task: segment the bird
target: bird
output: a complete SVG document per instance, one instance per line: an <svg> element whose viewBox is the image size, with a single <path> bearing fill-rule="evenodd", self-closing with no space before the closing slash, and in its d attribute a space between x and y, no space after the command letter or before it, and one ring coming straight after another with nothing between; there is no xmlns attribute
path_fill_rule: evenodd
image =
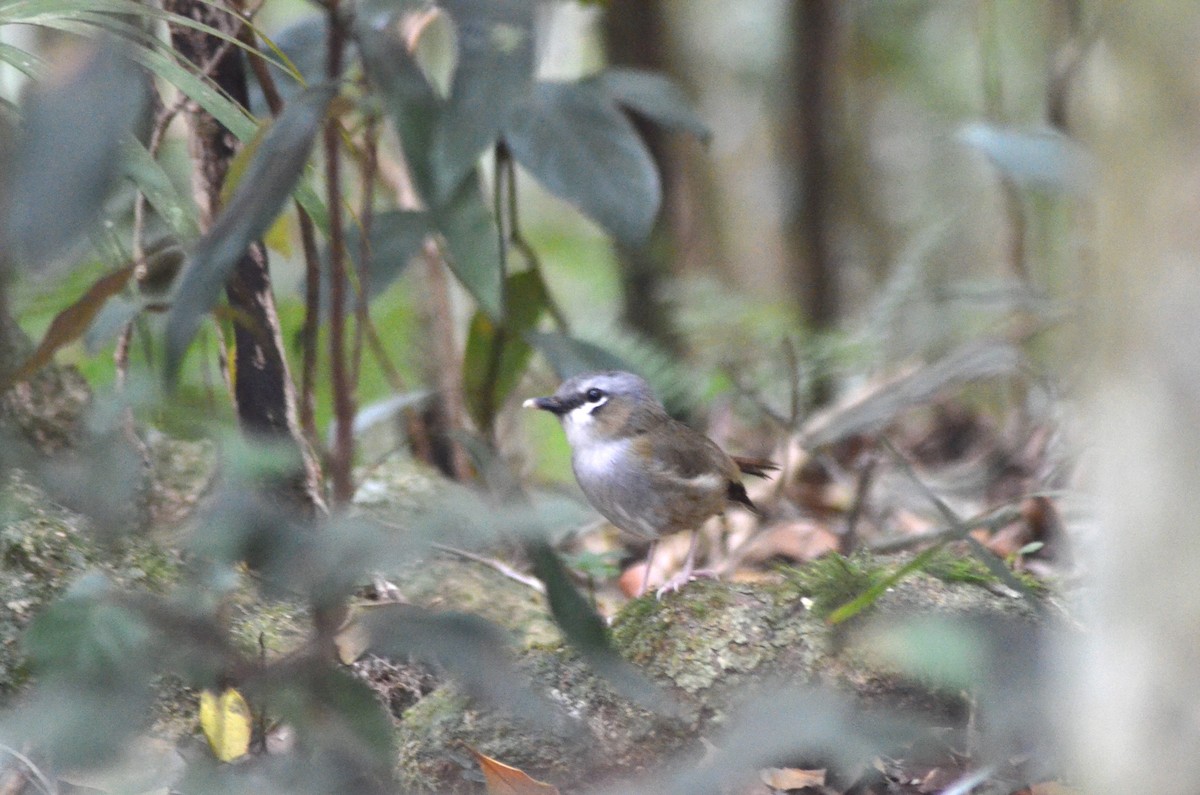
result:
<svg viewBox="0 0 1200 795"><path fill-rule="evenodd" d="M670 416L645 379L626 371L610 370L576 375L563 382L553 395L527 399L522 406L548 411L559 419L571 449L572 467L579 486L590 504L619 530L650 543L640 595L647 591L651 563L659 537L682 531L693 532L684 568L658 590L657 596L676 590L702 573L695 571L695 554L701 525L710 517L723 514L728 503L738 504L758 515L762 515L746 493L741 474L763 477L778 467L769 461L731 457L708 437Z"/></svg>

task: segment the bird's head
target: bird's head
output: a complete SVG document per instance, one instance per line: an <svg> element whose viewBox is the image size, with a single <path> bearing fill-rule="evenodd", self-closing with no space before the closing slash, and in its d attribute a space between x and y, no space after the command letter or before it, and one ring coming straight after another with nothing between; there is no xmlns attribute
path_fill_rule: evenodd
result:
<svg viewBox="0 0 1200 795"><path fill-rule="evenodd" d="M554 395L526 400L524 406L548 411L560 418L571 446L594 442L615 440L634 433L648 423L666 416L664 408L644 379L632 373L621 371L604 371L578 375L562 383Z"/></svg>

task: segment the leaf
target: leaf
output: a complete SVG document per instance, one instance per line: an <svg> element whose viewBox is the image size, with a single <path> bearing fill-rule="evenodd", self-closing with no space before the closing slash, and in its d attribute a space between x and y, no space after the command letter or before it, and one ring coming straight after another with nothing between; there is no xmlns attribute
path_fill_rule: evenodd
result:
<svg viewBox="0 0 1200 795"><path fill-rule="evenodd" d="M430 159L437 121L442 104L413 55L398 34L399 23L405 16L423 12L426 4L420 0L374 0L360 4L354 17L353 32L363 59L364 69L371 83L378 89L399 138L416 187L423 197L435 196L433 171Z"/></svg>
<svg viewBox="0 0 1200 795"><path fill-rule="evenodd" d="M496 141L503 121L515 105L529 94L533 82L534 62L533 36L534 4L531 0L442 0L441 5L457 24L459 56L449 96L438 118L432 154L435 193L427 198L434 204L451 195L464 178L474 169L482 152Z"/></svg>
<svg viewBox="0 0 1200 795"><path fill-rule="evenodd" d="M225 690L218 696L208 689L201 690L199 706L199 721L204 734L216 758L222 762L232 762L248 753L252 730L252 716L249 706L242 695L235 689L230 688Z"/></svg>
<svg viewBox="0 0 1200 795"><path fill-rule="evenodd" d="M434 225L445 239L448 264L458 279L473 296L481 309L494 321L499 321L503 315L500 253L497 228L493 217L484 202L477 179L468 179L461 185L457 194L444 206L436 209L432 215Z"/></svg>
<svg viewBox="0 0 1200 795"><path fill-rule="evenodd" d="M609 68L592 79L618 104L669 130L690 133L702 142L708 143L712 136L711 130L695 112L682 90L672 81L663 75L647 71L628 68Z"/></svg>
<svg viewBox="0 0 1200 795"><path fill-rule="evenodd" d="M579 340L558 332L527 332L525 337L550 364L559 378L564 380L578 374L602 370L614 370L637 371L631 365L620 357L592 343Z"/></svg>
<svg viewBox="0 0 1200 795"><path fill-rule="evenodd" d="M556 787L534 779L519 769L504 764L467 745L467 749L477 761L483 774L488 795L558 795L559 791Z"/></svg>
<svg viewBox="0 0 1200 795"><path fill-rule="evenodd" d="M649 151L626 116L619 111L611 98L594 83L545 82L537 84L529 98L518 105L506 120L503 136L513 155L547 190L577 206L625 245L640 245L648 238L661 203L661 187L658 172Z"/></svg>
<svg viewBox="0 0 1200 795"><path fill-rule="evenodd" d="M178 289L167 320L166 361L165 375L168 384L173 384L186 351L199 327L202 317L212 309L228 276L249 245L268 229L301 179L314 139L324 119L325 110L337 91L335 86L323 85L308 89L288 107L272 125L253 160L249 163L242 183L209 231L197 244Z"/></svg>
<svg viewBox="0 0 1200 795"><path fill-rule="evenodd" d="M123 142L123 176L128 179L145 195L148 202L179 238L189 241L199 236L200 232L193 207L178 191L161 164L154 159L144 145L131 136Z"/></svg>
<svg viewBox="0 0 1200 795"><path fill-rule="evenodd" d="M99 353L104 346L113 341L128 324L134 321L145 308L145 304L141 301L130 300L118 296L105 303L93 320L84 335L84 348L87 354L93 356Z"/></svg>
<svg viewBox="0 0 1200 795"><path fill-rule="evenodd" d="M372 298L384 292L404 271L431 232L429 216L422 211L393 210L376 214L372 220L368 243L368 279L367 290L368 298ZM346 250L356 269L361 267L362 247L362 231L360 226L356 225L347 229L345 240ZM327 269L323 269L321 293L322 313L327 312L329 290Z"/></svg>
<svg viewBox="0 0 1200 795"><path fill-rule="evenodd" d="M0 392L6 391L11 385L26 380L51 361L55 353L84 334L109 299L123 290L134 270L134 266L129 265L101 278L91 286L83 296L55 316L37 348L16 370L0 382Z"/></svg>
<svg viewBox="0 0 1200 795"><path fill-rule="evenodd" d="M498 326L482 311L477 311L471 322L463 358L463 382L468 411L479 428L490 429L500 406L515 387L523 373L533 350L522 334L534 328L548 303L548 295L538 270L530 270L511 275L507 281L506 293L507 315L503 326Z"/></svg>
<svg viewBox="0 0 1200 795"><path fill-rule="evenodd" d="M24 122L10 165L9 200L0 229L15 262L29 268L40 267L63 255L100 216L105 199L116 188L121 171L122 140L147 107L148 87L145 75L119 52L117 45L108 42L74 65L72 72L45 80L34 88L24 106Z"/></svg>
<svg viewBox="0 0 1200 795"><path fill-rule="evenodd" d="M678 705L648 679L636 668L620 657L612 646L607 624L572 583L568 572L547 542L536 540L527 544L526 551L532 561L534 573L544 584L552 615L569 645L576 649L588 664L620 694L647 709L673 715L678 714Z"/></svg>
<svg viewBox="0 0 1200 795"><path fill-rule="evenodd" d="M1095 182L1093 161L1088 153L1078 142L1053 129L1027 130L1008 128L976 121L963 127L958 134L960 140L985 154L995 167L1020 185L1071 194L1082 194Z"/></svg>
<svg viewBox="0 0 1200 795"><path fill-rule="evenodd" d="M555 726L551 705L532 691L527 680L517 669L510 653L511 640L507 633L499 627L475 615L453 612L435 612L408 605L392 604L362 613L361 622L371 640L370 649L373 653L402 660L410 656L444 668L457 679L467 692L501 710L544 727Z"/></svg>

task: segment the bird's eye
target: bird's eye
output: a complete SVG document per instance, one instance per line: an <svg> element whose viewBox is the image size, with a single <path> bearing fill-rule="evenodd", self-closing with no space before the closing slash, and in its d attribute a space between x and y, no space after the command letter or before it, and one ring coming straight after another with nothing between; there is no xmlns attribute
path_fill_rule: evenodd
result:
<svg viewBox="0 0 1200 795"><path fill-rule="evenodd" d="M588 402L598 402L604 397L604 393L601 389L593 387L587 390L585 394Z"/></svg>

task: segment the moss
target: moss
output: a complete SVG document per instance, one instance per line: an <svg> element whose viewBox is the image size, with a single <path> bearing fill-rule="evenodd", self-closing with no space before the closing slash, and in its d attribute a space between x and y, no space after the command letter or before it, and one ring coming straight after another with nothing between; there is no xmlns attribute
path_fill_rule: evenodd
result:
<svg viewBox="0 0 1200 795"><path fill-rule="evenodd" d="M926 573L944 582L968 584L986 587L992 587L1003 584L1001 580L989 570L985 563L973 554L956 554L952 549L943 547L929 560L923 568ZM1036 594L1043 595L1047 590L1045 584L1026 572L1012 572L1023 584Z"/></svg>
<svg viewBox="0 0 1200 795"><path fill-rule="evenodd" d="M804 596L812 600L811 610L818 617L825 618L834 610L851 601L884 580L893 569L866 553L857 553L850 557L832 554L821 557L803 566L786 570L787 577Z"/></svg>

